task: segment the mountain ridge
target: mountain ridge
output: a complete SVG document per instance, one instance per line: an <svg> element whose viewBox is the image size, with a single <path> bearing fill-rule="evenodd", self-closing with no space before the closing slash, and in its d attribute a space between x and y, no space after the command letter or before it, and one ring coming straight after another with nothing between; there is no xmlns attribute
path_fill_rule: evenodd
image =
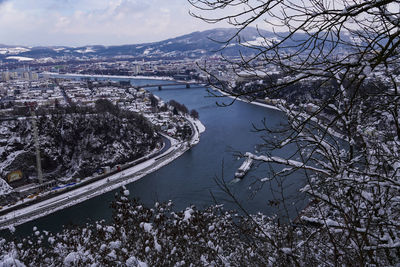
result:
<svg viewBox="0 0 400 267"><path fill-rule="evenodd" d="M245 29L238 34L236 28L218 28L202 31L198 31L160 41L147 43L131 44L107 46L103 45L92 45L76 47L60 46L39 46L33 47L0 45L0 60L7 61L16 61L31 60L43 58L65 58L69 59L99 58L133 58L140 59L144 58L151 59L168 59L199 58L206 56L221 55L229 57L248 56L252 56L259 52L258 48L279 41L289 33L281 32L276 33L252 27ZM285 40L285 47L290 50L291 48L301 46L309 42L307 33L295 33L287 40ZM343 35L340 40L352 43L351 37ZM324 49L329 49L329 42L324 44ZM335 45L335 40L331 40L333 45ZM318 42L312 45L319 46Z"/></svg>
<svg viewBox="0 0 400 267"><path fill-rule="evenodd" d="M116 57L121 56L144 57L155 57L170 58L185 57L194 58L206 55L221 54L221 49L224 48L223 54L227 56L239 55L239 51L246 54L250 53L249 48L241 47L240 48L236 40L231 40L230 45L225 47L223 43L236 34L236 29L232 28L218 28L210 30L198 31L156 42L133 44L117 45L107 46L99 44L76 47L62 46L37 46L33 47L23 46L14 46L0 45L0 59L8 61L7 57L17 56L36 59L46 57L61 57L74 56L78 57L82 56L93 57ZM255 28L249 28L241 33L241 40L255 41L261 32L264 36L273 37L273 33Z"/></svg>

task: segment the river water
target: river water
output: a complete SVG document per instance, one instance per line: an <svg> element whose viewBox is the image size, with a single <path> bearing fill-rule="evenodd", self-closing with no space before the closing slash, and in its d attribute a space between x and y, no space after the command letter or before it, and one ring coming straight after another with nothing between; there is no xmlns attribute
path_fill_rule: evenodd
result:
<svg viewBox="0 0 400 267"><path fill-rule="evenodd" d="M269 171L269 166L263 165L257 165L239 182L230 184L236 170L244 160L234 156L236 151L247 152L255 152L257 145L262 143L261 134L254 132L253 124L260 125L264 117L268 126L273 128L285 123L286 119L282 112L238 101L227 107L218 107L215 102L230 102L230 98L221 98L209 97L205 87L186 89L182 86L173 86L159 91L156 87L147 89L166 101L173 99L184 104L190 109L197 109L201 122L205 125L206 131L201 135L200 142L180 157L168 165L127 186L130 191L130 196L139 198L145 205L152 205L156 202L172 200L176 209L180 210L193 204L199 208L203 208L216 202L224 204L226 208L239 210L238 206L232 200L217 184L216 180L224 179L228 183L228 187L235 195L245 209L252 213L261 212L265 214L281 213L285 210L282 205L278 206L272 205L270 201L277 197L281 197L282 191L286 198L290 215L295 216L296 210L304 207L305 200L298 196L298 190L303 184L304 176L300 173L293 174L280 184L275 182L265 183L261 189L256 179L268 177ZM58 231L65 225L72 224L83 224L87 222L111 218L112 211L109 206L115 195L119 190L115 190L79 204L17 227L17 235L25 235L32 232L33 225L43 230ZM165 81L149 80L131 80L133 85L156 84L165 84ZM293 153L292 149L287 148L273 153L283 156L287 156ZM257 188L258 192L254 194Z"/></svg>

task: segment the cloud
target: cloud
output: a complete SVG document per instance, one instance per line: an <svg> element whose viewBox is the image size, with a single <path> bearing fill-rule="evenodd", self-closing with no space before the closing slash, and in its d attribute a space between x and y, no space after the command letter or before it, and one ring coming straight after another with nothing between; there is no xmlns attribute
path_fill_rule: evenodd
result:
<svg viewBox="0 0 400 267"><path fill-rule="evenodd" d="M88 0L65 0L61 1L49 0L7 0L2 6L0 14L0 41L9 44L34 45L71 45L75 46L95 44L113 45L139 43L157 41L187 33L216 26L206 25L188 15L189 6L185 0Z"/></svg>

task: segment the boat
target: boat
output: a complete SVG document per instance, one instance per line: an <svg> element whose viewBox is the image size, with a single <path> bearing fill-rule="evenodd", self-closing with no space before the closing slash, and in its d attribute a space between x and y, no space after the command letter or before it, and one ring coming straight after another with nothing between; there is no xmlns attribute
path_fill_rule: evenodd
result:
<svg viewBox="0 0 400 267"><path fill-rule="evenodd" d="M238 178L243 178L251 168L251 167L253 163L253 159L249 157L246 158L246 159L238 169L235 173L235 177Z"/></svg>

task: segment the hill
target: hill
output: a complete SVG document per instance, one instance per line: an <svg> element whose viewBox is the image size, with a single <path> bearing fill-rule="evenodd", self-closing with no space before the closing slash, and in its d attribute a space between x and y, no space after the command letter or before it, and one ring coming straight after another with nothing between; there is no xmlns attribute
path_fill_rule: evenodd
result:
<svg viewBox="0 0 400 267"><path fill-rule="evenodd" d="M90 176L101 167L127 163L145 155L156 147L160 140L150 124L143 116L133 112L120 110L108 111L100 111L90 108L76 108L60 108L49 113L44 112L39 115L37 121L43 172L45 180L85 177ZM31 118L22 119L0 122L0 142L2 148L0 152L0 176L5 177L9 173L18 169L23 172L25 183L32 182L32 179L36 179L35 149L32 131Z"/></svg>
<svg viewBox="0 0 400 267"><path fill-rule="evenodd" d="M55 46L42 47L0 46L0 59L5 61L12 60L19 60L11 58L16 56L26 58L32 58L37 59L41 58L72 57L80 57L84 56L92 58L95 57L125 57L148 58L198 58L202 56L209 56L217 54L222 54L225 56L239 56L241 53L245 55L255 54L256 50L239 45L237 37L231 40L227 46L223 43L236 34L236 30L232 28L219 28L200 32L199 31L173 38L157 42L140 44L133 44L114 46L104 46L100 45L79 47ZM270 42L279 38L274 33L254 28L249 28L240 33L240 42L243 44L257 45L263 42ZM260 34L264 37L260 39Z"/></svg>

